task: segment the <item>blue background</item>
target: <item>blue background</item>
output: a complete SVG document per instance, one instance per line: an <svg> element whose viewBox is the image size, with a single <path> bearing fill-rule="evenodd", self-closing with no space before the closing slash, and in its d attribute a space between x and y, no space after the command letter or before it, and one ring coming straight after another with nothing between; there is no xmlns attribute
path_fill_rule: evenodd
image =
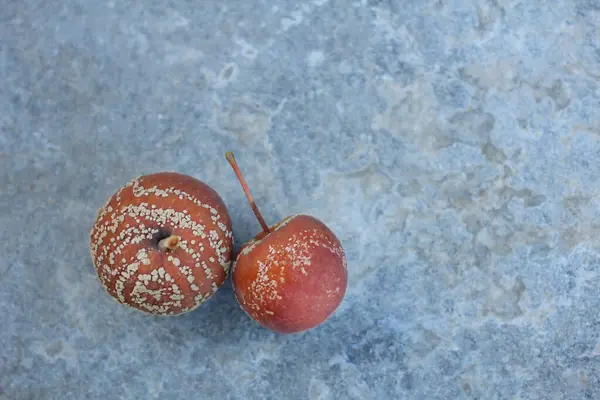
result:
<svg viewBox="0 0 600 400"><path fill-rule="evenodd" d="M441 0L187 1L1 0L0 17L0 399L451 399L600 399L600 116L600 4L596 1ZM229 282L198 310L180 318L152 318L117 305L103 290L90 263L88 235L97 210L118 187L139 174L168 170L189 174L210 184L225 200L233 219L237 247L261 230L223 153L233 150L268 224L294 213L309 213L323 220L342 239L349 261L349 288L343 304L329 321L313 331L293 336L277 335L259 327L236 304Z"/></svg>

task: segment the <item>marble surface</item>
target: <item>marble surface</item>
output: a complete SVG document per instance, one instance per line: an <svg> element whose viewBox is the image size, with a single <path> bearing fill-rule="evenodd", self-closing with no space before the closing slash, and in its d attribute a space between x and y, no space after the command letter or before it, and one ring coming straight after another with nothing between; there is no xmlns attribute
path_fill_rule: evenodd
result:
<svg viewBox="0 0 600 400"><path fill-rule="evenodd" d="M600 399L600 2L592 0L355 0L92 1L0 0L0 400L143 399ZM260 230L223 153L233 149L267 221L271 224L291 213L308 212L325 221L341 238L348 256L350 281L345 302L325 325L301 335L283 336L266 331L250 320L236 304L229 282L198 310L181 318L152 318L119 306L105 294L92 269L87 237L98 207L121 185L138 174L172 169L205 180L223 196L233 218L237 247Z"/></svg>

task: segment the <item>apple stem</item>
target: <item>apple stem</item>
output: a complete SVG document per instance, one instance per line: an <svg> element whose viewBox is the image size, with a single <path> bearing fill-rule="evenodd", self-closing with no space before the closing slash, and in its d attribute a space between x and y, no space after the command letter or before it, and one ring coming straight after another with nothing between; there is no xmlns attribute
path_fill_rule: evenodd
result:
<svg viewBox="0 0 600 400"><path fill-rule="evenodd" d="M159 249L164 251L165 250L174 250L178 247L179 243L179 237L176 235L170 235L170 236L166 238L161 240L158 244Z"/></svg>
<svg viewBox="0 0 600 400"><path fill-rule="evenodd" d="M230 151L225 155L233 169L244 191L248 201L249 205L250 205L262 228L267 235L270 231L261 214L259 211L251 194L248 186L244 179L242 174L235 160L234 154Z"/></svg>

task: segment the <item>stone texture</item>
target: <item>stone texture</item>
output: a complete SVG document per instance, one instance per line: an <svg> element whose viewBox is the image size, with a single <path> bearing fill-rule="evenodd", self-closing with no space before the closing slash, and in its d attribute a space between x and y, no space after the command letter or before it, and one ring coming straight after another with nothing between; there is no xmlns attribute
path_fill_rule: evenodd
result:
<svg viewBox="0 0 600 400"><path fill-rule="evenodd" d="M600 399L600 118L600 4L596 1L439 0L187 1L2 1L0 10L0 399L345 399ZM91 265L87 238L96 210L117 187L138 174L170 169L196 176L213 186L225 199L232 215L238 247L260 230L223 153L233 149L269 224L293 212L309 212L326 222L342 239L349 259L350 284L345 303L325 325L302 335L280 336L259 328L237 306L228 283L207 304L187 316L172 319L150 318L119 306L102 291Z"/></svg>

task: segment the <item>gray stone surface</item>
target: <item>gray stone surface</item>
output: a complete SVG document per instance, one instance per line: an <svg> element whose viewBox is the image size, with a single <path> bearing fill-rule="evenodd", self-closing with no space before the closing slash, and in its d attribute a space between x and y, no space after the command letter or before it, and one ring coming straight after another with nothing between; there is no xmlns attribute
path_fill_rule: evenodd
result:
<svg viewBox="0 0 600 400"><path fill-rule="evenodd" d="M592 0L436 0L190 1L0 0L0 399L574 399L600 399L600 2ZM115 189L138 174L172 169L205 180L223 196L233 217L237 246L260 230L225 159L226 150L233 150L269 224L295 212L308 212L322 219L341 237L349 258L349 289L343 305L327 323L310 332L292 336L275 335L255 325L236 305L229 282L199 310L180 318L152 318L121 307L105 294L92 269L87 239L97 209Z"/></svg>

